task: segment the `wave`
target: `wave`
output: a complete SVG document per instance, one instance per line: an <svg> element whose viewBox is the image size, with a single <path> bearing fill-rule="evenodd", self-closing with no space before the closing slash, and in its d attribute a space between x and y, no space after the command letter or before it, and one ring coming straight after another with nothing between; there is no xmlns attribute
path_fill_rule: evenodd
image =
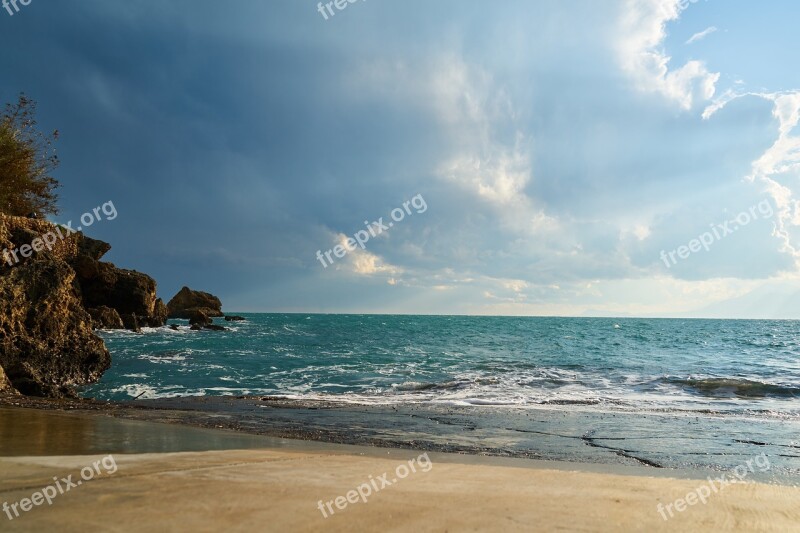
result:
<svg viewBox="0 0 800 533"><path fill-rule="evenodd" d="M744 379L728 378L689 378L685 379L675 378L664 378L661 382L680 387L685 390L705 396L735 396L745 398L763 398L770 397L789 398L800 397L800 388Z"/></svg>
<svg viewBox="0 0 800 533"><path fill-rule="evenodd" d="M399 384L393 384L392 389L396 391L408 392L423 391L446 390L458 389L468 386L471 382L464 380L460 381L452 381L440 383L422 382L406 382Z"/></svg>

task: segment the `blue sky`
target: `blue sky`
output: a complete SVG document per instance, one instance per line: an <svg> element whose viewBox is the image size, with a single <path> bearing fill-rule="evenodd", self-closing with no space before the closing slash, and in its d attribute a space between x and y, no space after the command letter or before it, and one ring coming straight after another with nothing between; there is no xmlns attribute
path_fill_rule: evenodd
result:
<svg viewBox="0 0 800 533"><path fill-rule="evenodd" d="M120 212L117 219L93 226L89 234L112 243L111 262L153 275L166 299L184 285L218 294L230 311L347 312L545 315L763 317L800 318L798 173L800 74L795 65L797 4L786 1L761 3L732 0L475 1L359 0L325 20L311 0L224 3L204 0L33 2L12 16L0 10L0 98L11 102L21 90L38 101L41 126L60 130L62 223L110 199ZM428 210L411 215L325 269L315 255L328 250L418 194ZM704 249L677 256L679 248L744 212L748 222Z"/></svg>

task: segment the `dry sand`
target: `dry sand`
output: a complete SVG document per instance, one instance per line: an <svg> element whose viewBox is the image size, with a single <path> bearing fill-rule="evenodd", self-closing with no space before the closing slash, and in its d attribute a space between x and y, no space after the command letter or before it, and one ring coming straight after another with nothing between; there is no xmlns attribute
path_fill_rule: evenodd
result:
<svg viewBox="0 0 800 533"><path fill-rule="evenodd" d="M331 500L386 472L391 482L398 467L418 452L378 450L368 455L289 449L125 455L115 455L118 472L99 477L56 497L51 506L44 503L10 522L5 514L0 514L0 531L412 531L756 531L800 531L800 488L749 483L732 485L666 522L656 510L657 503L670 503L705 483L701 481L510 466L502 461L480 460L481 464L463 464L456 458L430 454L434 466L427 473L419 471L370 496L367 503L357 502L325 519L318 507L318 500ZM0 458L0 502L15 503L50 484L54 476L79 478L80 469L97 460L99 456Z"/></svg>

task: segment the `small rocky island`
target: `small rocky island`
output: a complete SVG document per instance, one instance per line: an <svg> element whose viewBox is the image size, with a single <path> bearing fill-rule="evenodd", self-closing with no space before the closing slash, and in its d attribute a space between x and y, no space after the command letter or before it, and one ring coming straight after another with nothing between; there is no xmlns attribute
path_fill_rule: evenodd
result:
<svg viewBox="0 0 800 533"><path fill-rule="evenodd" d="M224 317L221 301L216 297L206 292L194 291L184 286L170 301L167 305L168 318L175 319L188 319L193 330L207 329L225 331L225 327L213 325L213 317Z"/></svg>
<svg viewBox="0 0 800 533"><path fill-rule="evenodd" d="M111 357L102 339L95 334L94 329L127 329L138 332L142 327L160 327L165 325L168 317L187 318L201 328L216 329L210 318L223 316L220 300L212 295L183 288L166 306L157 295L157 282L145 274L119 268L100 259L112 248L107 243L87 237L80 232L68 234L49 249L43 249L14 265L3 263L0 267L0 392L16 392L32 396L56 397L75 396L73 387L96 382L111 365ZM0 214L0 249L13 250L28 245L47 233L58 231L57 226L44 220Z"/></svg>

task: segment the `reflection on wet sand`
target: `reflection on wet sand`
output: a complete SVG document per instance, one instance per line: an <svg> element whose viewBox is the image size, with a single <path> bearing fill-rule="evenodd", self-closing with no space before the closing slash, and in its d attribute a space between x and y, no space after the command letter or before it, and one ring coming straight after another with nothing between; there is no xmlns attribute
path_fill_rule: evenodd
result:
<svg viewBox="0 0 800 533"><path fill-rule="evenodd" d="M266 438L236 433L112 418L108 416L89 416L49 412L32 409L0 408L0 456L88 455L114 453L153 453L259 448L270 445Z"/></svg>

